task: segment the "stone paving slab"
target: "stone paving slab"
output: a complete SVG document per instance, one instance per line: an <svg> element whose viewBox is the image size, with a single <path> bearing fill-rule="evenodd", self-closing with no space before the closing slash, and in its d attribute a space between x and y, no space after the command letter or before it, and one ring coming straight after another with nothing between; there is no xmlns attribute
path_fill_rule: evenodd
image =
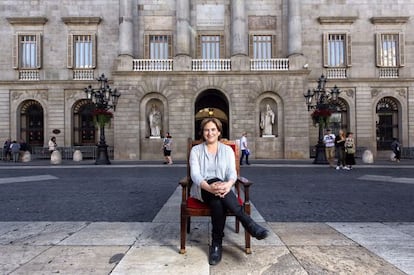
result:
<svg viewBox="0 0 414 275"><path fill-rule="evenodd" d="M129 248L128 246L55 246L46 250L30 261L23 265L10 274L16 275L19 274L25 275L30 274L110 274L113 269L117 265L120 258L118 255L126 253Z"/></svg>

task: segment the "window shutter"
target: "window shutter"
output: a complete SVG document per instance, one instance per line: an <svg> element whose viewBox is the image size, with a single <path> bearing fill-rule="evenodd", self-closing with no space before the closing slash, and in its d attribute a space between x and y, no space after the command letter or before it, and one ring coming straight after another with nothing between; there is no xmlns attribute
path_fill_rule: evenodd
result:
<svg viewBox="0 0 414 275"><path fill-rule="evenodd" d="M277 51L276 43L277 45L276 35L272 35L271 38L271 58L276 58L277 56L277 52L276 49Z"/></svg>
<svg viewBox="0 0 414 275"><path fill-rule="evenodd" d="M377 33L376 36L376 66L381 67L383 66L382 60L381 45L381 33Z"/></svg>
<svg viewBox="0 0 414 275"><path fill-rule="evenodd" d="M144 35L144 59L150 59L150 50L149 46L150 42L150 35Z"/></svg>
<svg viewBox="0 0 414 275"><path fill-rule="evenodd" d="M220 35L220 49L219 56L220 54L219 58L221 59L225 57L225 46L224 35Z"/></svg>
<svg viewBox="0 0 414 275"><path fill-rule="evenodd" d="M174 55L173 52L173 36L171 35L166 36L168 37L168 59L172 59Z"/></svg>
<svg viewBox="0 0 414 275"><path fill-rule="evenodd" d="M201 35L197 35L196 38L196 53L197 59L201 59L202 58L201 47Z"/></svg>
<svg viewBox="0 0 414 275"><path fill-rule="evenodd" d="M94 68L95 70L97 63L97 39L96 34L91 34L92 48L92 68Z"/></svg>
<svg viewBox="0 0 414 275"><path fill-rule="evenodd" d="M12 58L12 62L14 70L19 68L19 36L18 34L14 34L13 37L13 43Z"/></svg>
<svg viewBox="0 0 414 275"><path fill-rule="evenodd" d="M71 34L69 34L67 38L67 68L73 68L73 35Z"/></svg>
<svg viewBox="0 0 414 275"><path fill-rule="evenodd" d="M399 66L401 67L405 66L405 40L404 33L399 33L399 42L398 40L399 46Z"/></svg>
<svg viewBox="0 0 414 275"><path fill-rule="evenodd" d="M36 68L39 69L41 68L42 64L42 36L39 32L37 35L36 33Z"/></svg>
<svg viewBox="0 0 414 275"><path fill-rule="evenodd" d="M328 57L329 49L329 33L323 33L323 39L322 43L323 51L322 50L323 56L323 66L325 67L329 67L329 61Z"/></svg>
<svg viewBox="0 0 414 275"><path fill-rule="evenodd" d="M253 45L254 36L255 35L251 34L249 36L249 56L252 60L254 58Z"/></svg>
<svg viewBox="0 0 414 275"><path fill-rule="evenodd" d="M351 67L352 65L352 45L351 34L347 33L349 34L346 34L345 46L346 52L346 65L347 67Z"/></svg>

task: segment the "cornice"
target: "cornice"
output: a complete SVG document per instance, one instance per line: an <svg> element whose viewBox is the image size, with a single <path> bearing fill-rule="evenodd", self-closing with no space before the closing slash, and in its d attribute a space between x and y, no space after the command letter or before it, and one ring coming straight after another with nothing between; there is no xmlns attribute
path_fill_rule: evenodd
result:
<svg viewBox="0 0 414 275"><path fill-rule="evenodd" d="M389 17L373 17L371 18L371 22L374 24L403 24L407 23L410 17L408 16L391 16Z"/></svg>
<svg viewBox="0 0 414 275"><path fill-rule="evenodd" d="M320 24L352 24L359 18L356 16L325 16L327 17L322 16L317 18Z"/></svg>
<svg viewBox="0 0 414 275"><path fill-rule="evenodd" d="M49 20L45 17L7 17L6 19L10 24L15 25L43 25Z"/></svg>
<svg viewBox="0 0 414 275"><path fill-rule="evenodd" d="M66 24L74 24L91 25L97 25L102 21L101 17L62 17L62 21Z"/></svg>

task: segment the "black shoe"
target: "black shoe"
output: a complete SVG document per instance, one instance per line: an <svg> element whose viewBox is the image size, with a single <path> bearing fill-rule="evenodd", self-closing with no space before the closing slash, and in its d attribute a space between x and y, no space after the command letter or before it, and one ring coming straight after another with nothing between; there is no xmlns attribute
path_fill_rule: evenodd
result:
<svg viewBox="0 0 414 275"><path fill-rule="evenodd" d="M249 224L246 229L252 236L259 240L265 239L269 235L269 231L263 227L258 224L254 222L253 222Z"/></svg>
<svg viewBox="0 0 414 275"><path fill-rule="evenodd" d="M212 265L216 265L221 261L222 255L222 245L220 244L214 244L214 243L210 246L209 257L209 264Z"/></svg>

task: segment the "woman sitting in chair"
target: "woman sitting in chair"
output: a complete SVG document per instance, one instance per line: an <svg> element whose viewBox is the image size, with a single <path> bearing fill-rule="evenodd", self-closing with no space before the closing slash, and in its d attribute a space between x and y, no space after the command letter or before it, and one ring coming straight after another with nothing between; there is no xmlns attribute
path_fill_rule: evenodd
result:
<svg viewBox="0 0 414 275"><path fill-rule="evenodd" d="M201 132L204 142L193 147L190 154L190 162L191 178L193 182L190 193L192 197L196 198L208 204L211 210L212 232L212 242L209 252L209 265L216 265L221 261L222 253L222 239L224 236L224 230L226 218L226 211L229 210L234 213L248 232L255 238L260 240L266 238L269 233L266 229L254 222L249 215L245 214L232 188L237 178L235 159L234 153L231 147L219 142L222 129L222 124L217 118L206 118L201 123Z"/></svg>

